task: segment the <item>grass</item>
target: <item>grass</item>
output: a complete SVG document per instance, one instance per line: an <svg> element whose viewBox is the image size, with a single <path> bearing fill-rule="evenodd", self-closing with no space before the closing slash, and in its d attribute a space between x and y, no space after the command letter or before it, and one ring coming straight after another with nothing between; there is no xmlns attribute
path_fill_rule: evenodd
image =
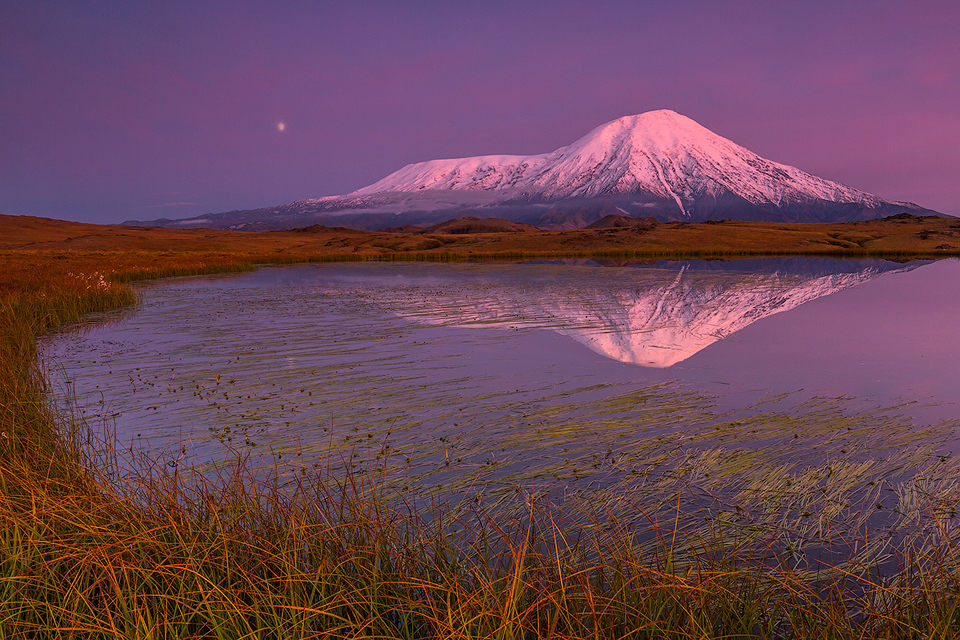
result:
<svg viewBox="0 0 960 640"><path fill-rule="evenodd" d="M642 470L600 491L504 492L493 500L455 501L399 488L391 479L405 471L372 455L356 469L331 465L292 473L285 466L262 467L240 452L216 472L143 455L123 459L117 444L88 432L81 421L54 412L46 380L35 365L36 337L54 327L79 321L87 314L130 304L135 296L121 283L136 279L248 269L259 263L293 261L304 257L243 252L129 250L109 252L20 251L0 252L0 519L0 637L8 638L692 638L952 638L960 627L955 511L957 470L952 461L937 459L895 486L866 481L916 467L925 454L906 450L876 463L852 458L841 464L828 454L820 465L758 469L729 443L773 433L778 420L834 433L833 449L859 442L882 448L895 442L870 444L871 416L846 416L824 401L793 417L768 413L764 419L736 420L695 431L704 444L677 457L657 442L637 443L631 462ZM898 540L869 535L870 516L861 507L890 488L896 489ZM583 428L574 417L558 431ZM605 415L602 405L582 420ZM313 259L345 259L326 253ZM723 503L713 500L724 485Z"/></svg>

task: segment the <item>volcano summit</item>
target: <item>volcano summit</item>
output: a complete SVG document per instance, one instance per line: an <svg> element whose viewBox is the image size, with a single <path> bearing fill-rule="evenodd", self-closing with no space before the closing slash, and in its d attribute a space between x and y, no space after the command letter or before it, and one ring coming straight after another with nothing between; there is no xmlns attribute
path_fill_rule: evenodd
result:
<svg viewBox="0 0 960 640"><path fill-rule="evenodd" d="M723 219L780 222L844 222L877 218L900 213L927 215L936 213L912 203L890 201L761 157L671 110L661 110L617 119L594 129L576 142L549 153L527 156L501 155L439 160L410 164L371 185L345 195L303 200L278 207L207 215L189 219L124 223L186 228L203 227L255 230L294 228L318 224L370 229L413 224L423 225L463 216L496 217L549 229L581 228L609 215L698 222Z"/></svg>

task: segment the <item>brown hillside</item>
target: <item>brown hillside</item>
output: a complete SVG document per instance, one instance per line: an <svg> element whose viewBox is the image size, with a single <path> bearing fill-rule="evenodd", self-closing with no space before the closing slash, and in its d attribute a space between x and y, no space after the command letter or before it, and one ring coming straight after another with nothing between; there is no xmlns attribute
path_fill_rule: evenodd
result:
<svg viewBox="0 0 960 640"><path fill-rule="evenodd" d="M606 216L600 220L585 227L587 229L631 228L639 227L646 228L651 228L660 223L654 217L636 218L612 214Z"/></svg>
<svg viewBox="0 0 960 640"><path fill-rule="evenodd" d="M540 228L527 224L519 223L497 218L462 217L443 222L423 229L420 233L467 234L490 233L508 233L539 232Z"/></svg>

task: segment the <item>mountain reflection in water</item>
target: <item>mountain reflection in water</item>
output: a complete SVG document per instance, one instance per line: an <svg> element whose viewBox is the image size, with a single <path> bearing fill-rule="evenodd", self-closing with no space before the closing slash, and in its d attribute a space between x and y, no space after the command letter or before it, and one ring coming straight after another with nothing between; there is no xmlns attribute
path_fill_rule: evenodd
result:
<svg viewBox="0 0 960 640"><path fill-rule="evenodd" d="M464 472L452 464L461 460L476 474L575 475L589 484L585 469L607 469L592 458L635 441L665 447L762 449L769 460L788 463L874 449L873 438L898 449L909 444L910 418L925 426L953 420L930 431L955 449L960 348L954 327L960 314L960 262L929 264L805 259L734 262L506 264L363 263L269 268L247 274L177 279L143 287L137 308L110 315L115 321L41 339L41 356L66 392L57 399L65 411L104 428L129 450L183 452L205 461L223 458L224 451L277 452L302 464L345 455L376 455L386 443L413 476ZM716 432L717 425L744 425L740 435ZM794 428L783 427L783 418L800 415ZM630 455L650 458L640 443Z"/></svg>
<svg viewBox="0 0 960 640"><path fill-rule="evenodd" d="M722 262L698 260L646 264L591 261L541 261L534 264L559 266L555 273L527 278L510 269L500 269L496 284L479 272L474 280L458 274L455 281L430 270L423 273L408 272L390 279L390 284L353 282L356 293L375 301L387 311L428 324L453 327L548 328L573 339L600 354L619 361L651 368L669 368L762 318L794 308L809 301L852 287L887 273L909 271L927 262L913 262L908 265L880 260L840 260L809 258L775 258ZM598 266L634 267L618 278L591 277L589 269L569 269L573 266Z"/></svg>
<svg viewBox="0 0 960 640"><path fill-rule="evenodd" d="M378 492L413 490L426 497L492 505L517 497L569 494L604 498L619 522L678 523L696 541L723 517L762 532L764 552L789 543L834 562L830 545L865 540L868 525L890 546L888 534L942 529L941 514L916 499L920 490L943 506L956 502L960 446L960 344L955 329L960 312L960 262L910 263L805 259L732 262L479 264L368 263L274 268L238 275L176 279L143 287L138 308L109 315L114 321L41 339L41 358L64 393L51 394L67 415L76 416L120 446L120 473L128 455L155 470L195 464L211 472L247 459L285 480L322 471L368 473Z"/></svg>

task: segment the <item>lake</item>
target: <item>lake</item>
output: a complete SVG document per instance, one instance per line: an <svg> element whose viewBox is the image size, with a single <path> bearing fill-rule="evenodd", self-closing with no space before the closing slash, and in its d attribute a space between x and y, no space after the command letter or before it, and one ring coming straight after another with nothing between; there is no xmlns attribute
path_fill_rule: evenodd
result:
<svg viewBox="0 0 960 640"><path fill-rule="evenodd" d="M66 331L42 340L42 358L60 384L60 406L115 437L121 448L169 463L210 465L247 452L293 473L349 466L426 494L484 497L506 492L594 491L635 514L644 497L668 502L682 492L685 511L716 519L736 505L741 520L824 536L823 518L855 528L868 518L876 527L902 528L905 518L921 519L915 478L936 482L943 510L954 497L960 389L960 261L912 262L791 258L676 262L552 261L515 264L352 263L266 268L247 274L175 279L141 285L137 308L106 315L80 331ZM878 515L872 504L900 505Z"/></svg>

